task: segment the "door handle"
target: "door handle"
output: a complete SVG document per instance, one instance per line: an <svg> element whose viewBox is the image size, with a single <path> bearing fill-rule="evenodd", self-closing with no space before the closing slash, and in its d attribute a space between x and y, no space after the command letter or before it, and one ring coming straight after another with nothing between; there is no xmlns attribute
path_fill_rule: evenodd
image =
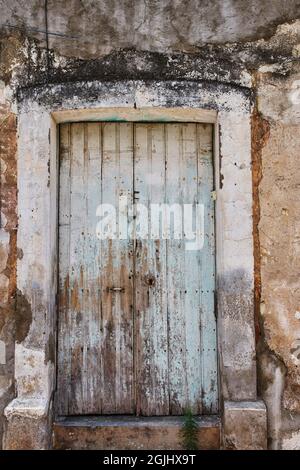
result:
<svg viewBox="0 0 300 470"><path fill-rule="evenodd" d="M123 287L108 287L107 290L111 292L124 292L125 290L125 288Z"/></svg>

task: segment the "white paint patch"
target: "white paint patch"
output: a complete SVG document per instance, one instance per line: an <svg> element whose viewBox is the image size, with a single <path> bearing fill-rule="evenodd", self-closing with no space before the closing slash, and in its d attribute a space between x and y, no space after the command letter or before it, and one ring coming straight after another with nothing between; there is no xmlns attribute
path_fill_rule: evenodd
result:
<svg viewBox="0 0 300 470"><path fill-rule="evenodd" d="M4 213L4 212L1 211L0 215L1 221L1 228L5 228L5 227L7 223L7 219Z"/></svg>
<svg viewBox="0 0 300 470"><path fill-rule="evenodd" d="M297 432L293 432L290 437L284 438L283 437L282 444L282 449L285 450L300 450L300 431L295 431Z"/></svg>
<svg viewBox="0 0 300 470"><path fill-rule="evenodd" d="M0 230L0 272L2 272L5 268L7 263L9 250L9 240L10 238L9 233L4 230Z"/></svg>
<svg viewBox="0 0 300 470"><path fill-rule="evenodd" d="M295 317L296 319L300 319L300 311L296 311L295 313Z"/></svg>
<svg viewBox="0 0 300 470"><path fill-rule="evenodd" d="M294 46L292 52L293 56L296 57L300 57L300 44L298 44Z"/></svg>
<svg viewBox="0 0 300 470"><path fill-rule="evenodd" d="M268 414L268 434L271 439L271 449L274 450L279 449L281 445L280 437L281 425L281 410L282 398L284 387L284 375L280 367L276 365L275 361L271 361L266 358L262 358L263 362L263 368L267 377L273 377L275 380L268 382L267 387L264 394L264 400L267 406Z"/></svg>
<svg viewBox="0 0 300 470"><path fill-rule="evenodd" d="M4 409L4 414L8 419L14 416L28 417L37 419L46 416L47 414L49 402L44 399L22 399L16 398Z"/></svg>
<svg viewBox="0 0 300 470"><path fill-rule="evenodd" d="M276 64L266 64L259 67L258 70L261 73L275 73L281 70L282 66L282 64L274 63Z"/></svg>
<svg viewBox="0 0 300 470"><path fill-rule="evenodd" d="M5 365L6 363L6 347L4 341L0 340L0 363L1 365Z"/></svg>
<svg viewBox="0 0 300 470"><path fill-rule="evenodd" d="M9 279L6 275L2 274L0 274L0 292L1 294L0 305L2 305L8 302L8 295Z"/></svg>
<svg viewBox="0 0 300 470"><path fill-rule="evenodd" d="M16 112L16 105L13 99L13 94L12 89L10 86L6 86L4 82L1 79L0 82L0 104L5 105L10 104L11 112L17 113Z"/></svg>
<svg viewBox="0 0 300 470"><path fill-rule="evenodd" d="M50 368L49 363L45 365L45 353L41 350L35 350L27 348L22 345L17 343L15 347L15 356L16 360L15 367L15 377L17 382L18 396L21 397L39 397L48 396L50 385Z"/></svg>

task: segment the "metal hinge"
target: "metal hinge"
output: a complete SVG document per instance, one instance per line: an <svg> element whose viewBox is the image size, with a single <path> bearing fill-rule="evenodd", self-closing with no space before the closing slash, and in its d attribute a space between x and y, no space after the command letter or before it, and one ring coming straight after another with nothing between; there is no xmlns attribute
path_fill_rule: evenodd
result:
<svg viewBox="0 0 300 470"><path fill-rule="evenodd" d="M125 290L125 288L123 287L108 287L107 290L113 292L124 292Z"/></svg>

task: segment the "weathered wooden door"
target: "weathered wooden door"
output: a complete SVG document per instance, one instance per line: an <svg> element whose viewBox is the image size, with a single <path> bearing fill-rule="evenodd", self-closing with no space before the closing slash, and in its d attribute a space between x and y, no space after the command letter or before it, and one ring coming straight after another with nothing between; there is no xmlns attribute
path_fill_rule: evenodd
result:
<svg viewBox="0 0 300 470"><path fill-rule="evenodd" d="M214 307L215 261L212 144L212 126L192 123L76 123L60 125L59 259L58 371L57 394L58 413L62 415L99 414L180 415L189 407L194 414L215 413L218 407L217 377L216 328ZM195 234L202 231L202 244L193 248L189 245L186 221L187 207L194 208L198 205L202 207L203 226L193 226ZM102 203L115 208L116 219L109 222L106 228L109 234L99 237L99 207ZM128 225L125 233L124 220Z"/></svg>

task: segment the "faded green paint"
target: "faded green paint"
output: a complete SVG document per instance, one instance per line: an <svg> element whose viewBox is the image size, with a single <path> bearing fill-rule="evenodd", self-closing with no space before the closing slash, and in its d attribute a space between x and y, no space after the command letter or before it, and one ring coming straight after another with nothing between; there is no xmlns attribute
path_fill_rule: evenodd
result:
<svg viewBox="0 0 300 470"><path fill-rule="evenodd" d="M214 201L211 195L213 188L212 141L213 125L193 123L157 123L111 122L112 115L103 122L62 124L60 135L59 282L58 361L58 391L59 415L102 414L136 414L146 416L182 415L188 406L194 414L215 414L218 410L216 323L214 308L215 273ZM111 224L114 236L99 240L96 235L100 214L98 208L100 203L113 205L118 219L120 211L137 236L135 244L129 235L118 237L120 226ZM179 237L172 232L171 221L162 216L158 229L152 212L153 204L179 205L181 225ZM132 219L132 200L142 204L148 215L141 214L144 224L147 220L146 234L138 217ZM182 222L186 223L186 203L197 214L198 226L193 219L192 227L182 226ZM190 232L197 227L199 244L191 248ZM128 205L126 209L120 207L120 196L128 196ZM203 216L198 214L198 207L203 207Z"/></svg>

